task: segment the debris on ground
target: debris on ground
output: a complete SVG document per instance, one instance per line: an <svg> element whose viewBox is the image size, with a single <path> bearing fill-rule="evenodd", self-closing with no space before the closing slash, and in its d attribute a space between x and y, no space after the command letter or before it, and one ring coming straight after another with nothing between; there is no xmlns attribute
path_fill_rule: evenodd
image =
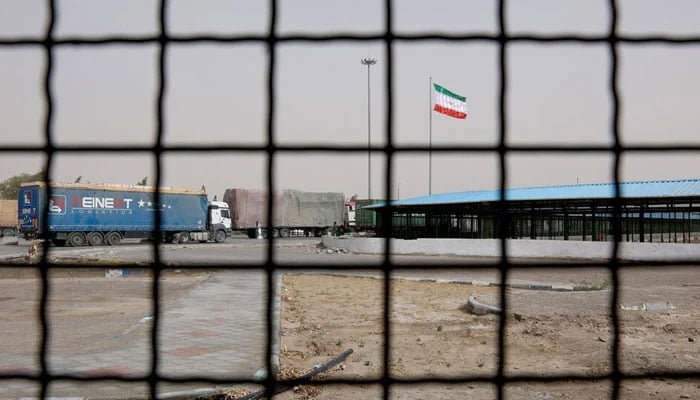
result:
<svg viewBox="0 0 700 400"><path fill-rule="evenodd" d="M472 314L479 315L484 315L490 313L495 314L499 314L503 311L498 307L492 306L481 303L474 298L475 297L470 297L466 305L466 311Z"/></svg>
<svg viewBox="0 0 700 400"><path fill-rule="evenodd" d="M43 256L44 250L44 244L38 240L34 240L30 246L26 258L27 261L35 261L39 260Z"/></svg>
<svg viewBox="0 0 700 400"><path fill-rule="evenodd" d="M350 252L348 249L333 247L328 247L322 246L324 247L317 248L316 253L319 254L347 254Z"/></svg>
<svg viewBox="0 0 700 400"><path fill-rule="evenodd" d="M284 368L279 371L276 378L279 382L274 389L274 395L290 390L299 395L306 400L314 399L321 394L321 388L299 383L309 381L320 376L320 374L339 364L349 356L354 350L348 349L326 363L315 365L310 371L306 372L300 368L292 367ZM244 389L229 390L224 393L208 397L198 397L193 400L246 400L265 399L265 389L256 392L252 392Z"/></svg>
<svg viewBox="0 0 700 400"><path fill-rule="evenodd" d="M225 397L226 395L225 400L229 400L238 398L243 397L249 395L253 393L253 391L240 388L237 388L226 392Z"/></svg>
<svg viewBox="0 0 700 400"><path fill-rule="evenodd" d="M676 308L673 304L669 302L663 303L642 303L638 305L634 305L630 306L620 305L620 309L627 311L660 311L673 310Z"/></svg>

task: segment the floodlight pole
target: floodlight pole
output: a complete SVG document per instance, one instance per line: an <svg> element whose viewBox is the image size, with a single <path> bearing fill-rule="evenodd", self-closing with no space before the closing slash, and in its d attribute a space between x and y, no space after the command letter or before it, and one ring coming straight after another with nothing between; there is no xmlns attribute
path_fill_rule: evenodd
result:
<svg viewBox="0 0 700 400"><path fill-rule="evenodd" d="M370 67L375 64L376 64L377 60L372 58L365 58L361 59L361 63L367 66L367 124L368 146L368 199L371 199L371 133L371 126L370 87Z"/></svg>

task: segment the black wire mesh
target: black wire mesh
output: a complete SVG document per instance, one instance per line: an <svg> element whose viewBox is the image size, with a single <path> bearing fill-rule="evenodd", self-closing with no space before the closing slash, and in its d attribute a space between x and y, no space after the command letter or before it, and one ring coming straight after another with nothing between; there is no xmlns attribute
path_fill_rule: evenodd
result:
<svg viewBox="0 0 700 400"><path fill-rule="evenodd" d="M370 151L386 155L385 192L392 199L393 156L398 153L426 153L427 146L394 145L394 42L485 42L497 45L499 50L498 113L498 143L494 145L453 146L430 146L433 153L470 152L499 154L500 186L502 197L508 182L506 167L508 154L521 152L556 153L601 153L614 155L613 176L616 190L612 232L616 238L621 230L620 159L624 153L699 151L700 145L690 143L654 145L623 145L620 139L620 103L618 85L618 45L700 46L700 36L670 36L658 35L638 36L618 34L618 6L615 0L608 1L610 20L608 33L604 35L509 35L505 0L497 1L498 34L396 34L393 29L393 1L385 0L384 31L378 34L329 34L277 35L278 1L269 0L269 25L265 35L172 35L167 33L167 0L160 0L158 31L157 35L55 38L54 28L60 11L53 0L47 0L48 21L43 39L24 38L0 39L0 48L21 47L42 47L46 55L44 86L46 107L44 146L6 145L0 148L2 154L44 154L46 158L46 179L51 182L52 163L56 153L134 153L149 152L154 156L155 186L161 186L162 156L167 153L236 152L265 153L267 157L267 191L275 192L273 176L276 155L283 153L356 153L369 150L366 146L304 144L298 145L279 145L275 143L275 82L278 46L283 43L380 42L386 45L383 59L386 76L386 97L385 146L371 146ZM610 130L612 145L507 145L508 51L509 43L531 43L606 44L610 52L609 91L612 107ZM266 90L267 94L266 142L262 145L163 145L164 107L167 87L166 56L170 44L199 44L204 43L233 44L256 43L266 45L268 58ZM151 145L54 145L54 94L52 90L54 51L57 47L76 46L91 48L118 45L158 45L157 115L155 143ZM620 368L620 326L617 303L620 295L618 241L613 243L610 261L605 263L582 263L575 267L606 267L612 275L610 306L613 338L610 356L611 372L602 374L514 375L505 373L506 347L506 281L513 266L508 259L505 224L500 224L500 303L505 308L499 319L497 372L490 376L469 376L402 379L390 376L392 328L390 314L391 274L395 267L389 258L390 242L387 237L384 258L380 268L384 275L383 375L377 379L327 379L322 382L314 381L315 385L338 384L352 385L381 384L384 398L390 398L392 385L432 383L446 384L463 383L489 383L496 386L498 399L505 398L504 389L509 383L528 382L554 383L567 381L588 382L610 382L610 398L619 399L621 383L626 380L673 379L700 379L700 369L680 371L653 371L635 374L622 372ZM81 382L148 382L151 398L157 398L157 385L161 382L182 383L194 381L217 383L260 383L251 379L236 380L199 376L175 378L159 374L159 279L162 269L160 246L153 246L154 261L149 267L153 273L152 295L154 324L151 333L151 362L148 375L135 377L114 375L84 376L49 373L47 362L49 329L47 307L51 284L48 274L50 269L77 267L70 264L49 264L46 250L38 266L42 282L39 310L41 329L39 373L0 373L0 381L22 379L41 383L41 398L46 398L48 385L57 380ZM273 260L275 248L270 234L264 267L267 277L267 370L271 371L274 277L278 267ZM271 373L262 382L270 393L278 383ZM234 266L220 266L229 269L261 269L260 265L242 263ZM268 220L272 220L274 197L268 196ZM517 268L552 266L547 264L518 264ZM493 268L490 264L456 268ZM664 266L666 262L651 262L644 265ZM155 226L160 226L160 215L155 213ZM391 232L391 218L383 218ZM402 269L421 268L425 266L401 266ZM48 212L45 208L42 221L46 224ZM156 190L154 201L159 203L159 194ZM506 206L503 196L499 207ZM392 211L383 209L386 216Z"/></svg>

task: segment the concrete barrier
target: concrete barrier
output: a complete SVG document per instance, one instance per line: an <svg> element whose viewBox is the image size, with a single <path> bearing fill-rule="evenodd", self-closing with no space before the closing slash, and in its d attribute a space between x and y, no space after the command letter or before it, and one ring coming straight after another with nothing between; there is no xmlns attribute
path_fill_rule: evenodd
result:
<svg viewBox="0 0 700 400"><path fill-rule="evenodd" d="M508 256L518 258L587 259L608 259L612 256L613 242L594 242L551 240L505 240ZM397 255L446 255L484 257L501 257L501 244L499 239L418 239L414 240L390 239L390 253ZM620 242L618 259L630 261L700 261L700 244ZM366 254L383 254L385 250L386 240L382 238L352 237L322 237L324 247L345 249L351 252Z"/></svg>

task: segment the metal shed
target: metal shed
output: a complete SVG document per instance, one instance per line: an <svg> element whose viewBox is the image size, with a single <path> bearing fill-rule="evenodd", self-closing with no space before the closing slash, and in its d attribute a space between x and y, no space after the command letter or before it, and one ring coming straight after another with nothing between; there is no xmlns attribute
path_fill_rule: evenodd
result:
<svg viewBox="0 0 700 400"><path fill-rule="evenodd" d="M505 189L502 200L500 190L447 193L399 200L367 207L377 210L377 235L408 239L417 238L495 238L612 241L615 235L614 222L619 221L619 241L651 242L698 242L700 234L700 179L627 182L619 184L619 198L615 194L615 184L611 183Z"/></svg>

